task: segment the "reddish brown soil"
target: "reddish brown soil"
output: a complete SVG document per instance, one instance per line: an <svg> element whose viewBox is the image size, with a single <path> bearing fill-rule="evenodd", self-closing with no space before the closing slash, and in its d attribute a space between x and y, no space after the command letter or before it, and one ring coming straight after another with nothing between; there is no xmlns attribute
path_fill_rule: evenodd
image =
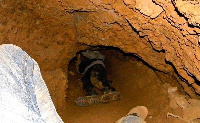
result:
<svg viewBox="0 0 200 123"><path fill-rule="evenodd" d="M116 89L117 91L121 92L123 96L120 101L113 102L106 104L98 104L92 105L88 107L80 107L75 104L74 101L76 98L83 95L80 78L82 76L76 72L75 61L71 63L68 70L76 74L75 75L69 74L69 87L67 90L68 97L66 100L66 109L63 113L62 119L66 123L112 123L128 113L131 108L142 105L147 107L149 111L149 115L147 116L146 121L150 123L165 123L173 122L166 119L166 114L170 111L168 97L167 89L162 85L166 82L174 83L174 85L178 86L176 81L173 77L169 77L165 80L161 80L154 71L135 58L128 56L124 57L122 53L111 51L103 51L106 57L106 65L108 72L108 79L113 80L112 84Z"/></svg>

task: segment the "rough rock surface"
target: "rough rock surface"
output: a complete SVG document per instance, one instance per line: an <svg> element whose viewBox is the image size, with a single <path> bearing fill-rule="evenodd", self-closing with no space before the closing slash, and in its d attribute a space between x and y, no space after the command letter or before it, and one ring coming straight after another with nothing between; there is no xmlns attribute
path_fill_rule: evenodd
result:
<svg viewBox="0 0 200 123"><path fill-rule="evenodd" d="M136 2L137 1L125 0L70 0L36 0L38 1L31 0L27 1L21 0L16 1L8 0L0 1L0 43L12 43L21 47L30 54L33 58L37 60L41 67L41 69L46 71L59 69L64 65L68 64L70 60L74 57L76 52L87 47L85 45L97 46L98 45L118 47L125 52L134 54L155 68L166 73L171 73L174 67L184 81L194 88L197 93L200 93L199 80L200 82L200 46L199 48L200 41L199 10L200 12L199 2L195 2L178 0L148 0L149 6L146 8L140 8Z"/></svg>
<svg viewBox="0 0 200 123"><path fill-rule="evenodd" d="M55 106L58 111L59 115L63 115L61 113L61 111L65 110L63 105L65 104L65 97L66 97L65 93L64 93L67 87L67 79L65 74L62 69L57 69L53 71L43 71L42 74L47 86L49 91L52 98L52 101L57 103L54 103Z"/></svg>
<svg viewBox="0 0 200 123"><path fill-rule="evenodd" d="M174 5L178 11L179 12L186 18L188 19L188 23L194 26L198 26L196 27L200 26L200 5L199 7L200 1L190 1L176 0L172 0Z"/></svg>
<svg viewBox="0 0 200 123"><path fill-rule="evenodd" d="M163 10L161 6L160 8L160 6L153 3L152 0L146 0L145 2L140 0L136 0L136 9L138 10L143 14L152 18L152 19L157 17L161 14Z"/></svg>
<svg viewBox="0 0 200 123"><path fill-rule="evenodd" d="M196 120L199 120L200 116L200 100L191 98L187 99L186 100L186 96L178 93L177 88L178 87L171 87L171 85L167 83L166 82L165 87L167 86L168 88L169 103L170 101L169 105L173 112L173 113L168 112L167 114L167 118L172 117L179 120L179 122L195 123L199 123L200 122Z"/></svg>
<svg viewBox="0 0 200 123"><path fill-rule="evenodd" d="M42 78L38 64L25 52L20 48L16 46L12 45L0 45L0 82L1 80L0 89L0 121L6 123L62 123L61 119L57 113L51 99L47 88Z"/></svg>

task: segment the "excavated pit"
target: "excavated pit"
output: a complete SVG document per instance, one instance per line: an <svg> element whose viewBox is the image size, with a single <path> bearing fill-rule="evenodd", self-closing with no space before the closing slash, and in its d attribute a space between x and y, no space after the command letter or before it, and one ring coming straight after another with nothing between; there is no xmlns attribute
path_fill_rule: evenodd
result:
<svg viewBox="0 0 200 123"><path fill-rule="evenodd" d="M168 97L163 86L164 83L168 82L175 86L182 86L184 89L183 94L187 93L190 97L195 98L197 97L196 93L200 95L200 52L199 44L200 40L200 9L198 1L180 0L147 0L144 2L140 0L105 0L101 1L97 0L61 0L57 1L49 0L48 1L42 0L30 0L26 1L22 0L15 1L9 0L2 0L0 3L0 11L1 15L0 24L0 44L9 43L19 46L38 62L42 72L43 77L47 85L55 106L65 122L86 122L89 120L96 122L112 122L123 116L133 107L139 105L145 105L150 111L151 119L146 120L150 122L171 122L166 120L166 113L168 110ZM125 52L134 54L140 58L145 62L141 62L129 55L125 57L124 55L114 51L105 52L109 58L106 63L109 73L108 77L114 81L113 84L119 91L123 93L123 97L121 101L103 105L101 104L83 108L77 107L73 102L74 98L82 94L79 80L81 76L76 73L74 66L73 59L68 68L68 64L78 51L83 50L89 46L100 46L106 46L117 47ZM174 70L179 74L183 81L179 80ZM67 94L69 99L65 100L66 95L65 91L68 87ZM109 52L115 52L113 55L108 56ZM68 76L67 69L72 72ZM143 65L146 61L150 66ZM157 68L152 70L148 67ZM71 75L73 71L76 75ZM182 112L180 111L176 109L177 112ZM73 92L70 90L77 90ZM116 109L115 111L110 109ZM155 71L158 70L163 72Z"/></svg>
<svg viewBox="0 0 200 123"><path fill-rule="evenodd" d="M149 114L146 119L147 122L152 123L160 122L164 123L165 122L167 123L175 121L166 118L167 112L173 111L169 106L169 100L167 90L166 83L168 83L172 86L178 87L179 93L185 94L178 82L176 77L165 74L154 69L136 57L135 56L122 53L121 51L113 48L105 48L99 51L106 56L105 64L108 72L107 78L113 81L112 84L116 89L117 91L121 92L123 97L120 101L117 101L106 104L97 104L86 107L80 107L75 104L74 100L78 97L83 96L83 92L81 78L82 75L76 71L76 58L73 58L70 63L68 69L68 87L66 91L67 95L65 105L66 109L62 113L62 118L64 122L75 123L112 123L128 113L131 108L142 105L147 107L149 111Z"/></svg>

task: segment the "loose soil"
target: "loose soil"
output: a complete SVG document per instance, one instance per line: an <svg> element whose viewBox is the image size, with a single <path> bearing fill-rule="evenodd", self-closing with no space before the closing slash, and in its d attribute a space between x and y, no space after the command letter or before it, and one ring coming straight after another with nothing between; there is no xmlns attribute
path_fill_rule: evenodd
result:
<svg viewBox="0 0 200 123"><path fill-rule="evenodd" d="M113 50L103 50L102 52L106 57L105 65L108 71L108 79L113 81L112 86L116 88L117 91L121 92L123 97L120 101L117 101L106 104L97 104L86 107L80 107L75 104L74 100L78 97L83 96L82 84L80 79L82 75L76 72L76 68L75 61L71 62L68 69L69 73L68 76L69 86L67 90L66 109L63 113L62 118L65 123L112 123L117 120L126 115L132 107L139 106L145 106L149 109L149 113L146 119L146 122L151 123L171 123L175 121L166 118L167 112L170 112L168 95L166 86L164 88L164 84L168 82L173 86L178 86L179 90L180 89L178 84L175 78L162 73L158 73L163 75L165 79L159 77L157 72L151 69L136 58L129 56L125 56L121 53Z"/></svg>

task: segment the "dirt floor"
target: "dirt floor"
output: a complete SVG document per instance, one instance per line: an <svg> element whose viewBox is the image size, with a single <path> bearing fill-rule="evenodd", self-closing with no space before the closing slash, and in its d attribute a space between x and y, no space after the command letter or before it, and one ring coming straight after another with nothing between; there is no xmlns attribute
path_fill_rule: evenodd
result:
<svg viewBox="0 0 200 123"><path fill-rule="evenodd" d="M68 69L69 71L68 79L69 81L69 87L67 91L68 98L66 100L66 109L63 113L62 119L66 123L112 123L117 120L124 116L128 113L130 109L136 106L145 106L149 109L149 113L146 119L146 122L151 123L171 123L175 121L166 118L167 112L171 111L169 104L167 89L164 85L168 81L172 86L176 86L180 89L178 84L175 78L168 76L164 75L162 76L166 76L166 79L162 79L151 69L135 58L130 56L125 56L121 53L113 50L103 51L101 52L106 56L106 60L105 64L108 71L108 79L113 81L112 85L116 88L117 91L121 92L123 97L120 101L117 101L106 104L98 104L92 105L88 107L80 107L75 104L74 100L78 97L83 95L82 85L81 80L81 75L77 73L75 65L75 61L71 62L71 63Z"/></svg>

